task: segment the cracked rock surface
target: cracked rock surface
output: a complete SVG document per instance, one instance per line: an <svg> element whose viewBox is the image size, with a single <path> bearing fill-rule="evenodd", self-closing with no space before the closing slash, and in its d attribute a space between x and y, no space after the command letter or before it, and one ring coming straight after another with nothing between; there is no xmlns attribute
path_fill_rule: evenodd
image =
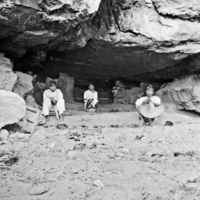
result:
<svg viewBox="0 0 200 200"><path fill-rule="evenodd" d="M197 62L200 50L200 25L198 20L200 9L198 1L152 0L103 0L99 1L85 0L65 0L54 1L36 0L32 1L18 0L4 0L0 5L0 26L3 31L0 32L0 52L6 53L6 55L15 61L15 65L18 70L34 69L38 67L43 67L43 76L48 76L52 77L56 75L61 71L69 74L77 79L85 77L96 79L102 78L107 79L118 77L125 77L137 81L159 80L160 81L168 80L189 74L193 74L199 72L199 62Z"/></svg>

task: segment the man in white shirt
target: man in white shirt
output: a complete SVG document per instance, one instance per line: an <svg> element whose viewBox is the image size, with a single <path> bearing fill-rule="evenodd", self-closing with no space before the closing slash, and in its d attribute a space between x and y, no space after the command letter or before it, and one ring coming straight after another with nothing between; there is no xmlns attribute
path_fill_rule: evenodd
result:
<svg viewBox="0 0 200 200"><path fill-rule="evenodd" d="M44 94L43 95L43 110L42 112L45 117L48 117L49 115L50 109L51 111L52 105L56 110L54 111L58 112L58 115L59 119L63 118L63 113L65 110L65 101L64 101L62 92L58 89L57 90L57 85L55 81L50 81L49 88L50 89L45 90Z"/></svg>
<svg viewBox="0 0 200 200"><path fill-rule="evenodd" d="M148 85L146 89L146 96L144 97L142 97L135 102L136 108L139 114L140 119L143 119L145 124L148 125L152 125L153 121L160 115L161 115L164 110L163 106L159 106L161 105L161 101L159 97L155 96L153 96L154 92L152 85ZM142 115L143 112L142 112L141 108L146 106L147 107L144 113L147 113L146 116ZM148 114L148 111L150 113ZM150 117L147 117L148 116Z"/></svg>
<svg viewBox="0 0 200 200"><path fill-rule="evenodd" d="M90 108L91 108L95 109L97 112L98 98L98 93L96 92L93 84L90 84L89 86L89 90L85 91L84 94L84 107L87 112Z"/></svg>

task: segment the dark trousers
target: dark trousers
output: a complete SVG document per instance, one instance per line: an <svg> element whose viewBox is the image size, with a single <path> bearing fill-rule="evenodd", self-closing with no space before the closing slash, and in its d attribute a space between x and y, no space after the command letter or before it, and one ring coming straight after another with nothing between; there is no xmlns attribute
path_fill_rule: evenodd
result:
<svg viewBox="0 0 200 200"><path fill-rule="evenodd" d="M91 105L93 101L93 99L88 99L86 105L86 109L93 108L95 108L96 110L98 103L95 104L95 107L94 107Z"/></svg>

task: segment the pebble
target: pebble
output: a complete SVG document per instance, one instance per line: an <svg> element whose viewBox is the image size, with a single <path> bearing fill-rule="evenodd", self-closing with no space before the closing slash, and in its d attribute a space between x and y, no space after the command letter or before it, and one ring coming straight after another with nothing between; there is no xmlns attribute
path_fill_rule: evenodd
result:
<svg viewBox="0 0 200 200"><path fill-rule="evenodd" d="M67 155L69 159L70 158L72 159L75 158L77 153L74 151L69 151Z"/></svg>
<svg viewBox="0 0 200 200"><path fill-rule="evenodd" d="M9 134L9 132L5 129L1 129L0 132L0 141L8 140Z"/></svg>
<svg viewBox="0 0 200 200"><path fill-rule="evenodd" d="M4 141L0 141L0 145L4 145L10 143L6 140L2 140Z"/></svg>
<svg viewBox="0 0 200 200"><path fill-rule="evenodd" d="M76 168L74 171L73 169L73 174L78 174L79 172Z"/></svg>
<svg viewBox="0 0 200 200"><path fill-rule="evenodd" d="M34 186L30 189L29 194L33 196L34 195L41 195L47 192L48 192L49 189L46 187L42 185L38 185Z"/></svg>
<svg viewBox="0 0 200 200"><path fill-rule="evenodd" d="M48 143L49 150L52 151L55 149L55 143L54 142L49 144Z"/></svg>
<svg viewBox="0 0 200 200"><path fill-rule="evenodd" d="M12 134L8 137L11 138L23 139L27 139L31 136L28 134L26 134L17 132L17 133Z"/></svg>
<svg viewBox="0 0 200 200"><path fill-rule="evenodd" d="M124 153L129 153L129 149L125 148L123 148L122 151Z"/></svg>
<svg viewBox="0 0 200 200"><path fill-rule="evenodd" d="M197 191L198 189L198 185L195 183L186 183L188 184L184 185L186 190L189 191Z"/></svg>
<svg viewBox="0 0 200 200"><path fill-rule="evenodd" d="M95 181L94 181L93 185L100 188L104 188L104 185L101 180L97 180Z"/></svg>
<svg viewBox="0 0 200 200"><path fill-rule="evenodd" d="M115 156L120 157L124 157L124 153L117 153L117 155Z"/></svg>
<svg viewBox="0 0 200 200"><path fill-rule="evenodd" d="M197 181L199 178L200 177L199 174L196 174L192 175L192 176L187 178L187 182L189 183L193 183L197 182Z"/></svg>

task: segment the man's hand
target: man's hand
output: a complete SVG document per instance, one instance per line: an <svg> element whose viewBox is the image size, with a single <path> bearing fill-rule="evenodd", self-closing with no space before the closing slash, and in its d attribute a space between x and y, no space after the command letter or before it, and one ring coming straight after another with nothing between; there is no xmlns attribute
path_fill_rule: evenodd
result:
<svg viewBox="0 0 200 200"><path fill-rule="evenodd" d="M51 101L54 106L55 104L56 106L57 102L56 100L52 98Z"/></svg>
<svg viewBox="0 0 200 200"><path fill-rule="evenodd" d="M151 102L151 98L147 98L145 101L144 100L142 104L149 104Z"/></svg>

